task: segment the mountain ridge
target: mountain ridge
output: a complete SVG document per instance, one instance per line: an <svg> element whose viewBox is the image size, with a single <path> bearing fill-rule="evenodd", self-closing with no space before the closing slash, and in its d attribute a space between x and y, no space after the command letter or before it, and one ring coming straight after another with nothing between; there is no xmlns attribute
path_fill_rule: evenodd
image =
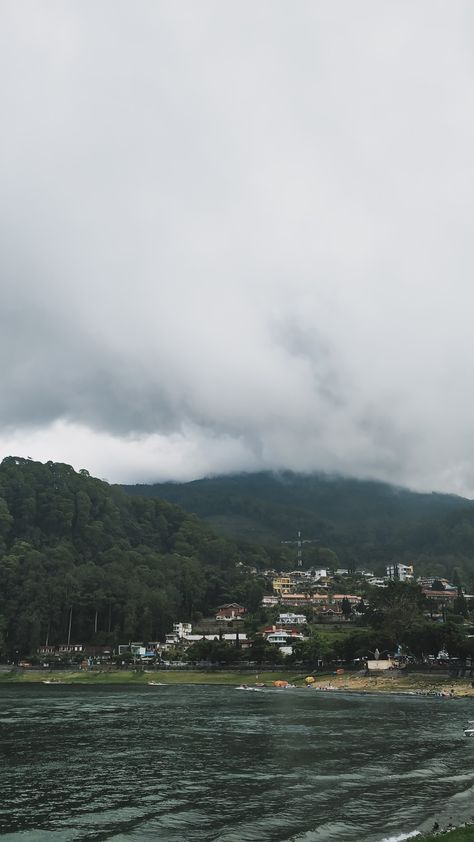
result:
<svg viewBox="0 0 474 842"><path fill-rule="evenodd" d="M299 529L307 539L313 539L336 553L339 562L344 565L371 565L381 571L385 564L394 560L406 560L428 556L427 560L421 559L421 570L431 564L437 574L444 574L456 566L465 567L474 574L474 501L456 495L437 492L419 492L377 481L341 477L336 475L259 472L235 474L206 478L185 483L159 483L121 486L131 495L157 496L195 513L222 534L243 541L268 545L295 538Z"/></svg>

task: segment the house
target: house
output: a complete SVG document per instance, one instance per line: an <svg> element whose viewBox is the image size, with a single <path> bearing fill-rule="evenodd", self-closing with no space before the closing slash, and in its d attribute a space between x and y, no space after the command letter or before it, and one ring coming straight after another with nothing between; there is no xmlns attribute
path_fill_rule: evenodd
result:
<svg viewBox="0 0 474 842"><path fill-rule="evenodd" d="M264 607L271 607L277 605L279 602L279 596L275 596L263 595L261 605Z"/></svg>
<svg viewBox="0 0 474 842"><path fill-rule="evenodd" d="M290 632L282 630L276 630L269 633L266 637L266 642L271 644L287 646L289 644L298 640L304 640L303 635L294 632Z"/></svg>
<svg viewBox="0 0 474 842"><path fill-rule="evenodd" d="M289 613L281 613L278 618L278 624L285 625L301 625L307 623L307 619L305 615L301 614L296 614L291 612Z"/></svg>
<svg viewBox="0 0 474 842"><path fill-rule="evenodd" d="M242 615L246 613L246 608L242 606L237 603L231 603L220 606L215 618L218 621L222 621L229 622L236 619L241 619Z"/></svg>
<svg viewBox="0 0 474 842"><path fill-rule="evenodd" d="M330 623L351 623L351 615L343 614L342 609L340 604L331 604L329 605L316 606L315 611L315 616L319 622Z"/></svg>

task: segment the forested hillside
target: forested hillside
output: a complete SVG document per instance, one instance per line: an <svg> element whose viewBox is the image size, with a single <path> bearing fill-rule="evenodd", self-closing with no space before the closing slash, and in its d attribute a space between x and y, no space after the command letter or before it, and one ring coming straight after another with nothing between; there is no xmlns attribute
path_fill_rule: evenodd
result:
<svg viewBox="0 0 474 842"><path fill-rule="evenodd" d="M415 562L418 572L439 575L452 572L454 567L461 568L463 580L471 581L474 573L474 501L451 495L417 493L382 483L322 475L302 475L286 472L281 474L263 473L211 478L183 484L173 483L150 485L126 486L128 493L162 497L198 514L223 534L269 546L294 537L297 529L301 529L304 537L318 541L306 547L306 559L312 563L318 561L318 548L329 548L336 553L338 562L345 566L370 566L381 572L386 563L394 560ZM329 557L319 549L320 561Z"/></svg>
<svg viewBox="0 0 474 842"><path fill-rule="evenodd" d="M258 604L261 593L257 585L238 563L243 562L266 564L266 556L254 557L249 549L243 557L234 543L219 537L207 526L175 505L158 500L127 496L122 490L92 477L85 471L75 472L69 465L7 457L0 466L0 649L4 654L33 652L40 643L73 641L102 643L161 638L176 618L187 620L227 600L236 599Z"/></svg>

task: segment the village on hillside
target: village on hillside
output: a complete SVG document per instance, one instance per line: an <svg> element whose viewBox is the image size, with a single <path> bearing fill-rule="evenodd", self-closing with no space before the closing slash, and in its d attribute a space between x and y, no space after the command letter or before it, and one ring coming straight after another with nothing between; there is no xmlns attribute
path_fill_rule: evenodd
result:
<svg viewBox="0 0 474 842"><path fill-rule="evenodd" d="M253 662L258 659L268 662L292 662L307 655L310 640L339 642L352 630L355 634L364 629L364 619L379 589L388 588L396 583L405 587L415 583L423 600L423 614L431 623L444 624L462 603L466 624L474 598L460 587L444 578L420 577L416 579L413 566L399 563L386 566L386 576L380 577L365 569L356 570L320 568L265 572L264 591L259 609L252 611L238 602L231 602L218 606L214 615L197 619L193 623L178 617L163 641L124 641L115 647L108 645L94 645L70 640L61 644L40 646L34 656L21 663L24 668L35 663L47 667L71 662L86 670L109 664L115 667L134 665L138 668L147 666L185 668L193 665L208 666L212 663L230 664L235 660L237 648L241 659ZM407 649L399 645L389 657L381 658L378 651L359 652L355 661L378 661L391 664L391 659L406 660L411 656ZM320 667L334 655L329 646L320 646L318 652L313 645L312 659L315 666ZM440 662L450 658L443 641L435 651L424 653L424 660ZM261 577L261 572L251 569L248 574ZM339 661L347 660L341 650Z"/></svg>

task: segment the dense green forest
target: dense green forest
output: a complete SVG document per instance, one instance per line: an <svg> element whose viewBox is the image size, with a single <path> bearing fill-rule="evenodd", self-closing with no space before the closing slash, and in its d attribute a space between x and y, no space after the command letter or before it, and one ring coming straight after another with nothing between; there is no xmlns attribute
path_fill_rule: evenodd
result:
<svg viewBox="0 0 474 842"><path fill-rule="evenodd" d="M382 572L386 563L394 561L414 562L418 574L452 575L453 568L458 568L461 577L470 587L474 587L474 502L454 495L417 493L382 483L322 475L304 475L285 472L280 474L268 473L245 474L205 479L183 484L175 483L125 486L128 493L160 497L180 505L204 519L222 534L268 547L295 537L296 529L301 529L305 538L314 539L316 543L305 546L307 564L328 560L327 548L336 553L338 564L352 568L363 566Z"/></svg>
<svg viewBox="0 0 474 842"><path fill-rule="evenodd" d="M40 643L64 643L68 640L85 643L109 643L159 639L169 630L173 621L192 619L228 600L239 599L251 606L259 604L262 591L256 580L246 573L244 563L266 566L270 562L264 551L247 549L244 556L236 544L216 535L211 528L177 506L160 500L126 496L124 491L92 477L84 470L77 473L68 464L42 463L8 456L0 465L0 654L32 653Z"/></svg>

